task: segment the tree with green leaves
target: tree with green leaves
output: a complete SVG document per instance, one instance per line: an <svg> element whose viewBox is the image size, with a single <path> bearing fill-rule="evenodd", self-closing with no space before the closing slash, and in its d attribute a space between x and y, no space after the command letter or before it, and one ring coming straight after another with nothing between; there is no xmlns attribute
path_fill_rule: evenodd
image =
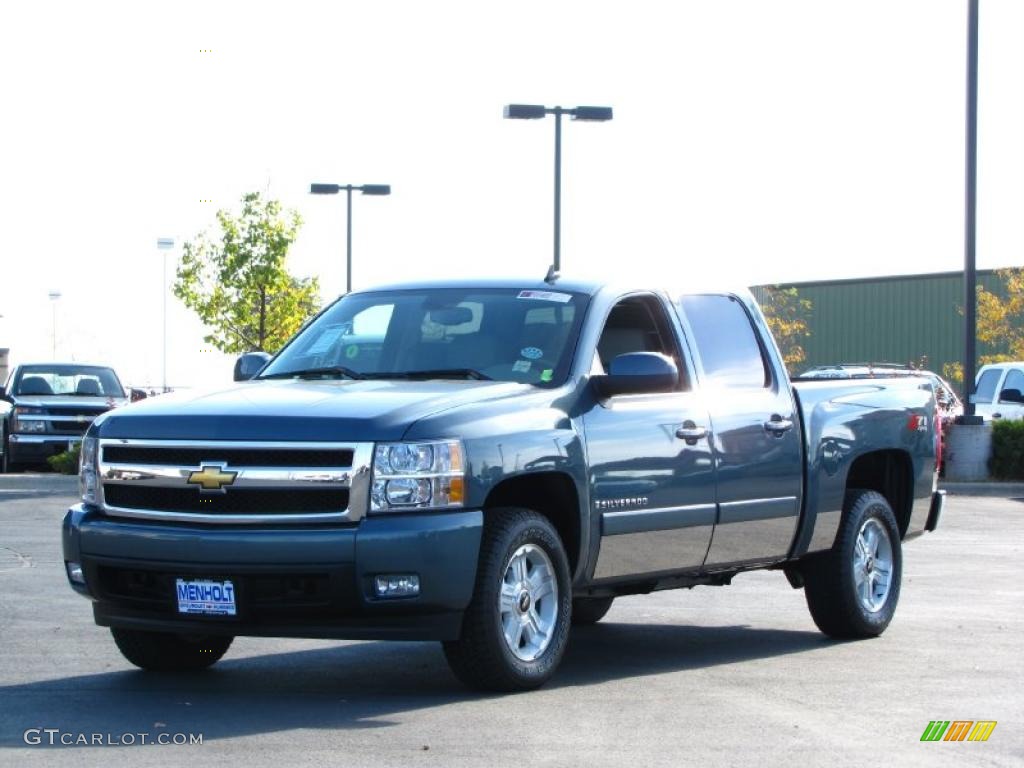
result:
<svg viewBox="0 0 1024 768"><path fill-rule="evenodd" d="M220 209L216 215L220 234L200 233L192 242L185 243L174 286L174 295L197 314L211 332L203 338L222 352L236 354L249 351L276 351L320 308L318 278L295 278L285 268L287 251L296 238L302 220L295 210L284 211L279 201L262 199L258 191L243 195L241 215Z"/></svg>
<svg viewBox="0 0 1024 768"><path fill-rule="evenodd" d="M801 341L810 336L807 318L812 309L812 301L801 297L795 287L786 288L776 285L764 287L764 297L761 306L766 321L782 353L784 362L791 374L795 373L794 366L804 362L807 357Z"/></svg>
<svg viewBox="0 0 1024 768"><path fill-rule="evenodd" d="M977 362L983 365L993 363L1024 360L1024 268L1006 268L995 271L1004 284L1005 298L978 285L976 289L976 336L979 346L984 353L980 354ZM944 364L943 376L962 387L963 368L960 362ZM963 315L963 308L959 306L958 311Z"/></svg>

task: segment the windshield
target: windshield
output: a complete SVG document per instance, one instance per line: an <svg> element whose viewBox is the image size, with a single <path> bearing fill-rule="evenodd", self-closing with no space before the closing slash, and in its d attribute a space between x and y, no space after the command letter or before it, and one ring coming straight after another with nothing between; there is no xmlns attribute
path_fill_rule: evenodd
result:
<svg viewBox="0 0 1024 768"><path fill-rule="evenodd" d="M548 387L563 382L570 364L578 329L588 297L580 294L514 289L426 289L350 294L336 302L303 331L263 370L258 378L285 377L289 375L333 375L357 378L469 378L519 382Z"/></svg>
<svg viewBox="0 0 1024 768"><path fill-rule="evenodd" d="M124 398L125 393L113 369L102 367L67 365L40 365L22 366L13 394L25 396L35 395L39 396L64 395Z"/></svg>

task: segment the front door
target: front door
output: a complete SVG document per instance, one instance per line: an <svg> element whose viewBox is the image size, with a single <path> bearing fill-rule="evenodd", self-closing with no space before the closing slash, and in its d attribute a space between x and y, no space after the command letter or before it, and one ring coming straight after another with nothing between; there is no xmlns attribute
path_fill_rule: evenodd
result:
<svg viewBox="0 0 1024 768"><path fill-rule="evenodd" d="M716 517L714 468L708 435L699 435L709 427L708 413L691 387L692 381L664 304L657 296L640 294L623 299L611 310L602 333L594 363L595 371L606 371L613 357L630 352L653 351L673 357L682 375L678 390L666 393L616 396L596 405L583 418L588 453L591 513L600 520L600 545L594 579L614 579L699 569L705 557Z"/></svg>

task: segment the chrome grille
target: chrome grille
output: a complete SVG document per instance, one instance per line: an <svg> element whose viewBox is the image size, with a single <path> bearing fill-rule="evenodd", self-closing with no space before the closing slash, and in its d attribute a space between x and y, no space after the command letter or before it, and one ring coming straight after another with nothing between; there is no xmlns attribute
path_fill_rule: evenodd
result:
<svg viewBox="0 0 1024 768"><path fill-rule="evenodd" d="M373 443L350 444L218 441L175 441L102 439L99 446L99 475L103 510L109 515L142 519L220 524L245 523L273 523L356 522L364 515L367 505Z"/></svg>

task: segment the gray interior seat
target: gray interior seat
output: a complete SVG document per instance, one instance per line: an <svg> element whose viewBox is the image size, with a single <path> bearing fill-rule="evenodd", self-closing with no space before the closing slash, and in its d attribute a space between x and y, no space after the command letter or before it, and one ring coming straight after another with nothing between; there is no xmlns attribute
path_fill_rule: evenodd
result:
<svg viewBox="0 0 1024 768"><path fill-rule="evenodd" d="M39 376L26 376L22 378L18 388L18 393L22 395L53 395L53 390L47 381L43 378Z"/></svg>
<svg viewBox="0 0 1024 768"><path fill-rule="evenodd" d="M97 396L101 395L99 384L95 379L86 378L79 381L76 387L76 394L81 395L93 395Z"/></svg>

